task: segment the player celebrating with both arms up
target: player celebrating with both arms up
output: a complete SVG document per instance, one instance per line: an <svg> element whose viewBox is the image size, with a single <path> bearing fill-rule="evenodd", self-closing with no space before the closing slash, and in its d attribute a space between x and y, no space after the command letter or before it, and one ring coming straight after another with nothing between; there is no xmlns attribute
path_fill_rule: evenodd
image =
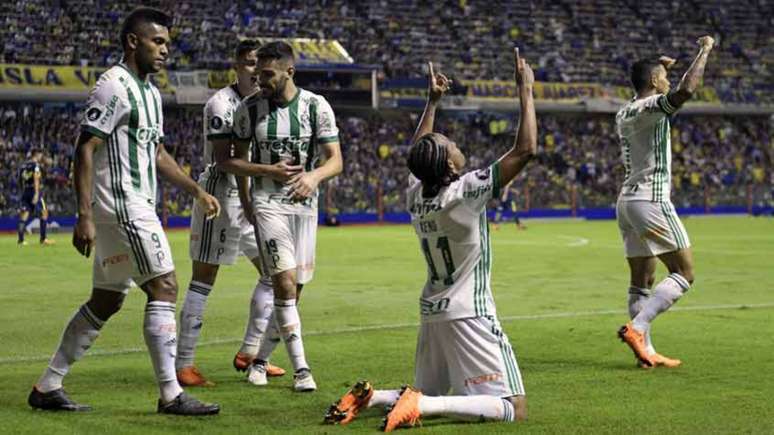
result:
<svg viewBox="0 0 774 435"><path fill-rule="evenodd" d="M526 419L526 398L521 376L512 347L497 318L491 287L490 275L492 259L485 205L521 171L536 152L537 130L532 90L535 77L530 67L515 50L515 77L520 97L521 119L513 148L490 167L461 174L466 159L454 142L433 130L436 107L451 83L444 75L433 73L433 66L429 63L429 92L427 104L408 155L408 165L412 175L407 193L407 203L420 247L427 262L428 277L420 299L421 325L417 342L415 366L415 387L406 387L402 390L376 390L366 381L359 382L328 410L325 420L330 423L348 424L363 407L393 406L385 420L384 431L390 431L401 425L413 425L422 417L445 415L467 420L512 421Z"/></svg>
<svg viewBox="0 0 774 435"><path fill-rule="evenodd" d="M621 108L616 117L616 129L621 142L622 156L625 169L625 179L616 206L617 218L630 270L629 311L632 320L618 330L618 335L633 351L641 367L648 368L656 366L676 367L682 364L680 360L669 358L656 353L650 339L651 322L661 313L667 310L689 290L694 279L692 254L687 233L670 200L671 180L671 164L670 117L690 98L698 88L703 76L706 63L714 42L710 36L704 36L697 41L701 49L675 91L670 92L667 71L676 61L665 56L657 60L640 60L632 66L631 79L636 95L633 100ZM668 268L669 275L656 286L651 295L657 258Z"/></svg>

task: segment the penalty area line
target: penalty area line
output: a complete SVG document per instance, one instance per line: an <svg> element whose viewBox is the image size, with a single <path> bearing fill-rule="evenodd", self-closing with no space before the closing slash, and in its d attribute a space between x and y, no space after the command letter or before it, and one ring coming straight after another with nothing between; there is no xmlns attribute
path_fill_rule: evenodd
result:
<svg viewBox="0 0 774 435"><path fill-rule="evenodd" d="M589 317L613 315L627 315L627 311L622 309L610 309L608 310L597 310L574 312L543 313L531 315L522 315L504 316L499 318L501 323L518 321ZM303 333L304 336L322 336L375 331L395 330L407 328L415 328L419 326L418 322L338 328L324 331L311 331ZM774 302L770 303L748 304L731 304L684 306L677 306L670 309L671 312L693 312L727 310L760 309L774 308ZM148 351L146 347L131 347L122 349L108 350L97 350L88 353L85 357L124 355ZM51 355L38 355L34 356L16 356L0 358L0 364L8 364L44 361L49 359ZM197 347L240 343L242 339L230 338L218 338L210 340L202 341Z"/></svg>

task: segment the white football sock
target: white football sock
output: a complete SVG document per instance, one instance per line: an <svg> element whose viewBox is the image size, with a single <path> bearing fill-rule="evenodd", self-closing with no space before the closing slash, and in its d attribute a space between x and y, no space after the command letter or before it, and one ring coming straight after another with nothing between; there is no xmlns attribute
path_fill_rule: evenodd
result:
<svg viewBox="0 0 774 435"><path fill-rule="evenodd" d="M258 349L264 339L274 308L273 302L274 298L272 285L260 281L256 284L251 301L247 325L242 345L239 352L254 356L258 353Z"/></svg>
<svg viewBox="0 0 774 435"><path fill-rule="evenodd" d="M261 342L256 358L259 361L266 362L270 359L271 355L280 342L281 340L276 318L276 315L273 311L268 323L267 328L268 328L263 340Z"/></svg>
<svg viewBox="0 0 774 435"><path fill-rule="evenodd" d="M644 304L650 296L650 289L631 286L629 289L628 307L629 311L630 319L634 319L641 310ZM645 333L645 344L648 354L655 354L655 349L652 343L651 338L650 328L649 326Z"/></svg>
<svg viewBox="0 0 774 435"><path fill-rule="evenodd" d="M287 350L294 372L304 369L309 369L304 353L304 349L301 332L301 323L297 308L295 299L275 299L274 302L276 321Z"/></svg>
<svg viewBox="0 0 774 435"><path fill-rule="evenodd" d="M691 286L686 279L677 273L672 273L655 287L654 291L651 297L644 303L642 308L632 322L635 329L640 332L644 332L648 330L652 321L657 316L671 307Z"/></svg>
<svg viewBox="0 0 774 435"><path fill-rule="evenodd" d="M176 346L175 304L171 302L151 301L146 304L144 323L144 338L149 351L157 381L159 385L162 402L167 403L173 400L183 391L177 381L175 368Z"/></svg>
<svg viewBox="0 0 774 435"><path fill-rule="evenodd" d="M85 352L89 349L98 336L100 330L104 324L102 320L96 317L85 303L76 312L67 325L60 340L60 344L51 359L47 368L36 385L39 391L44 393L62 388L62 381L73 363L81 358Z"/></svg>
<svg viewBox="0 0 774 435"><path fill-rule="evenodd" d="M494 396L483 395L465 396L422 396L419 400L419 406L420 412L423 417L438 415L446 416L465 421L505 421L510 422L515 420L515 409L509 400Z"/></svg>
<svg viewBox="0 0 774 435"><path fill-rule="evenodd" d="M212 289L212 285L196 281L191 281L188 288L180 317L180 328L177 346L177 357L175 365L178 370L184 367L190 366L194 364L195 348L203 326L203 315L208 296Z"/></svg>
<svg viewBox="0 0 774 435"><path fill-rule="evenodd" d="M393 405L397 401L400 396L400 390L374 390L372 396L367 405L368 408L376 406L380 406L385 407Z"/></svg>

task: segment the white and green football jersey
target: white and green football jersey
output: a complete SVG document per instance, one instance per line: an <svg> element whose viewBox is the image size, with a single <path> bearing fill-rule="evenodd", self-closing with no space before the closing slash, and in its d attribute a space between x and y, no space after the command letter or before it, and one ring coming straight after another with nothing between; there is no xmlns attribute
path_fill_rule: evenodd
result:
<svg viewBox="0 0 774 435"><path fill-rule="evenodd" d="M92 202L95 222L125 222L148 217L156 217L156 152L163 139L163 124L162 101L158 89L148 81L143 81L122 63L109 69L103 73L90 93L81 126L82 130L104 139L104 144L95 150L93 158L93 185Z"/></svg>
<svg viewBox="0 0 774 435"><path fill-rule="evenodd" d="M338 130L332 108L324 97L299 88L298 93L287 105L281 106L269 101L268 112L262 112L261 105L262 99L255 97L246 99L237 112L234 129L236 137L244 140L252 137L252 162L269 165L284 161L292 165L302 165L305 171L310 171L316 168L319 160L320 145L339 141ZM268 177L257 177L252 180L252 191L254 206L258 209L264 209L287 214L317 215L317 191L305 201L301 202L294 201L288 194L289 186Z"/></svg>
<svg viewBox="0 0 774 435"><path fill-rule="evenodd" d="M234 121L235 113L243 98L234 84L217 91L205 104L203 116L204 150L203 160L204 169L199 178L200 185L209 193L216 196L220 201L238 201L236 179L234 175L217 170L212 140L223 139L232 139L234 132Z"/></svg>
<svg viewBox="0 0 774 435"><path fill-rule="evenodd" d="M625 169L625 180L621 189L619 199L624 200L645 200L655 202L666 202L670 200L671 180L671 163L670 116L678 110L670 104L666 95L659 94L646 98L633 100L622 107L616 115L616 130L621 143L622 159Z"/></svg>
<svg viewBox="0 0 774 435"><path fill-rule="evenodd" d="M447 321L456 319L496 315L490 276L492 259L486 210L487 202L500 194L499 175L499 162L487 168L469 172L443 189L434 198L422 198L422 184L412 176L407 191L407 204L419 243L427 263L428 277L420 299L420 311L423 322Z"/></svg>

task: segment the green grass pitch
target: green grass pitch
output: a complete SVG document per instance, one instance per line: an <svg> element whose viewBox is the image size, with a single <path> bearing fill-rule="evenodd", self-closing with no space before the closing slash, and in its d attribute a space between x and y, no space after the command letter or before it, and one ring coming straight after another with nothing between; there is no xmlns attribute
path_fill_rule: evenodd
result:
<svg viewBox="0 0 774 435"><path fill-rule="evenodd" d="M683 359L683 368L645 371L636 368L630 351L616 338L615 331L625 320L628 275L615 222L533 221L525 232L509 226L493 232L493 287L499 315L517 353L528 395L529 421L523 424L464 425L444 419L429 419L411 433L505 432L526 433L774 433L774 361L774 265L771 254L774 243L774 221L764 217L685 218L694 249L696 285L674 308L654 323L654 341L659 352ZM122 311L109 321L90 353L74 367L64 384L73 397L96 408L91 414L75 414L35 412L26 407L26 395L46 364L68 319L89 294L92 262L78 256L69 243L69 234L56 235L56 247L16 246L14 235L0 236L0 432L5 433L309 433L376 432L383 416L374 409L366 411L348 427L322 426L323 413L356 379L367 378L378 387L393 388L412 381L419 293L425 274L424 261L410 226L320 228L315 279L304 291L300 306L307 355L320 388L312 394L291 393L291 376L271 380L267 388L254 388L231 368L231 360L241 340L255 274L244 258L235 267L223 268L208 303L198 365L218 386L192 391L200 399L221 403L221 415L209 418L185 418L155 415L156 389L141 330L144 295L137 289L132 290ZM190 276L187 231L170 231L169 235L178 269L179 308ZM289 367L284 347L278 348L273 362ZM659 267L657 280L664 277L664 269Z"/></svg>

